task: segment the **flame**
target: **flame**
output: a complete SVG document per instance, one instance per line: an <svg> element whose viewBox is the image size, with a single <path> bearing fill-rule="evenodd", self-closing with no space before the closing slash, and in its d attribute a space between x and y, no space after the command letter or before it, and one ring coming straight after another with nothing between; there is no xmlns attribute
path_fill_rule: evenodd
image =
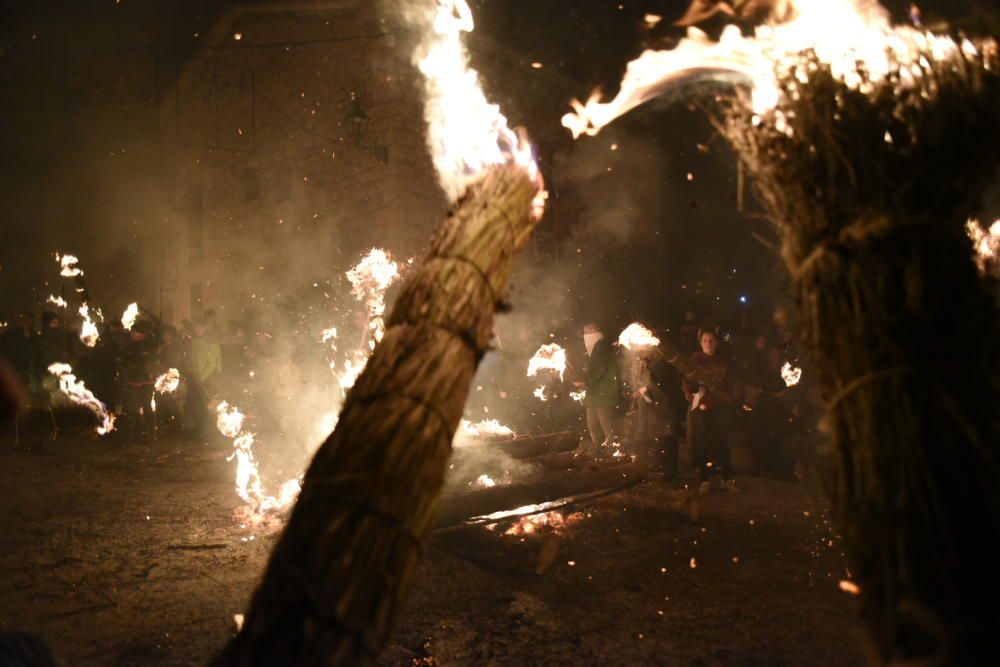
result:
<svg viewBox="0 0 1000 667"><path fill-rule="evenodd" d="M217 406L217 420L216 425L218 430L225 436L229 438L236 438L240 433L242 429L245 416L239 409L234 406L229 405L226 401L221 401Z"/></svg>
<svg viewBox="0 0 1000 667"><path fill-rule="evenodd" d="M479 486L483 488L491 488L496 486L497 482L490 477L490 476L486 474L482 474L477 478L476 483Z"/></svg>
<svg viewBox="0 0 1000 667"><path fill-rule="evenodd" d="M539 386L534 389L533 394L534 397L541 401L547 401L547 397L545 393L545 386Z"/></svg>
<svg viewBox="0 0 1000 667"><path fill-rule="evenodd" d="M139 308L137 303L131 303L126 308L121 318L122 325L125 329L130 331L134 325L139 313Z"/></svg>
<svg viewBox="0 0 1000 667"><path fill-rule="evenodd" d="M748 84L751 88L753 110L759 117L774 111L781 94L781 81L793 78L803 82L810 77L802 54L812 50L820 61L829 65L833 75L853 89L868 94L873 82L882 81L898 68L901 86L912 85L916 77L922 76L921 60L930 57L940 61L977 50L967 39L959 45L949 37L936 36L917 27L891 25L887 11L876 0L789 0L776 4L780 11L772 13L767 23L756 28L752 36L744 37L736 25L728 25L723 31L718 42L714 42L702 31L692 26L676 48L666 51L645 51L628 65L618 94L609 102L602 102L596 92L585 104L575 100L570 104L574 111L563 116L562 123L577 137L581 134L596 135L602 127L621 115L687 80L708 79L724 82ZM783 118L774 117L775 126L782 130Z"/></svg>
<svg viewBox="0 0 1000 667"><path fill-rule="evenodd" d="M542 345L529 361L527 372L527 376L534 377L541 371L553 371L557 373L561 381L566 368L566 350L556 343Z"/></svg>
<svg viewBox="0 0 1000 667"><path fill-rule="evenodd" d="M562 512L556 511L549 512L525 516L520 519L504 532L504 535L515 536L529 535L546 530L559 534L564 533L567 525L565 517Z"/></svg>
<svg viewBox="0 0 1000 667"><path fill-rule="evenodd" d="M498 105L489 103L483 92L476 71L469 67L468 56L461 35L474 29L473 15L465 0L436 0L432 27L414 53L414 61L426 80L425 118L428 124L428 143L441 185L451 201L456 200L470 183L478 179L489 166L511 163L521 166L539 187L532 211L536 218L542 213L546 196L540 173L531 148L525 137L510 129Z"/></svg>
<svg viewBox="0 0 1000 667"><path fill-rule="evenodd" d="M802 369L798 367L794 367L790 362L786 361L780 371L782 379L785 383L786 387L791 387L799 383L802 375Z"/></svg>
<svg viewBox="0 0 1000 667"><path fill-rule="evenodd" d="M462 433L470 437L493 437L497 438L504 437L511 438L515 437L515 432L509 427L501 423L495 419L486 419L474 424L467 420L461 419L459 428Z"/></svg>
<svg viewBox="0 0 1000 667"><path fill-rule="evenodd" d="M75 277L82 276L83 272L79 267L79 261L77 257L73 255L56 253L55 257L56 262L60 264L60 275L64 277Z"/></svg>
<svg viewBox="0 0 1000 667"><path fill-rule="evenodd" d="M966 225L966 231L973 244L975 254L974 259L979 270L983 275L990 274L1000 277L1000 219L994 221L987 231L976 220L970 219Z"/></svg>
<svg viewBox="0 0 1000 667"><path fill-rule="evenodd" d="M174 368L170 368L165 372L157 377L154 383L154 387L157 392L163 394L175 392L179 386L180 378L178 369Z"/></svg>
<svg viewBox="0 0 1000 667"><path fill-rule="evenodd" d="M99 332L96 324L91 317L88 303L83 303L80 307L78 312L83 319L82 327L80 333L80 339L87 347L94 347L99 339Z"/></svg>
<svg viewBox="0 0 1000 667"><path fill-rule="evenodd" d="M635 350L658 346L661 342L647 327L637 322L633 322L622 331L618 339L619 344L630 350Z"/></svg>
<svg viewBox="0 0 1000 667"><path fill-rule="evenodd" d="M63 308L67 308L68 304L62 297L58 297L50 294L46 302L51 304L57 307Z"/></svg>
<svg viewBox="0 0 1000 667"><path fill-rule="evenodd" d="M245 522L255 526L267 522L267 513L282 510L296 500L302 484L298 478L290 479L281 485L277 496L266 495L260 476L257 463L253 453L255 434L244 428L245 415L237 408L222 400L217 406L217 428L223 435L233 440L234 451L227 460L235 458L237 462L236 482L236 493L248 506L247 510L238 514Z"/></svg>
<svg viewBox="0 0 1000 667"><path fill-rule="evenodd" d="M76 378L73 373L72 368L69 364L61 363L55 363L48 366L48 371L58 378L60 391L74 403L81 405L91 410L99 418L100 422L95 431L101 436L114 430L115 417L100 400L96 398L92 392L85 387L84 383Z"/></svg>
<svg viewBox="0 0 1000 667"><path fill-rule="evenodd" d="M586 396L586 390L581 390L579 391L571 391L569 394L572 400L582 403Z"/></svg>
<svg viewBox="0 0 1000 667"><path fill-rule="evenodd" d="M370 349L374 349L375 344L381 340L384 333L385 292L399 277L398 265L384 249L373 248L351 269L347 271L346 275L352 286L352 293L357 300L365 304L368 317L368 328L371 335L369 342ZM324 342L326 342L326 332L324 332Z"/></svg>

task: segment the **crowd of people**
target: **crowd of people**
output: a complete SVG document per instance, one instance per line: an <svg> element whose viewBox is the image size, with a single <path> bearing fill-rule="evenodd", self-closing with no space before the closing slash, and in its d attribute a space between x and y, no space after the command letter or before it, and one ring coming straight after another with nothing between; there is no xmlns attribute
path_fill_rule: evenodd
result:
<svg viewBox="0 0 1000 667"><path fill-rule="evenodd" d="M120 319L102 323L96 343L90 348L80 337L80 322L75 318L68 322L55 311L47 310L42 313L38 327L32 311L21 311L0 333L0 354L26 391L31 404L37 406L51 405L58 395L56 377L48 370L53 363L69 364L77 378L118 417L118 434L124 442L149 440L158 431L202 428L206 422L208 405L223 385L246 368L251 346L247 345L245 328L239 322L230 322L227 332L221 330L216 312L207 309L196 322L184 321L180 328L163 323L149 313L139 317L127 330ZM155 381L171 369L176 369L181 380L173 391L154 395Z"/></svg>
<svg viewBox="0 0 1000 667"><path fill-rule="evenodd" d="M753 472L791 480L814 441L813 403L806 384L799 382L801 362L785 317L780 313L769 330L741 327L729 332L716 323L697 324L697 318L689 310L675 333L657 332L664 344L627 348L618 344L616 336L608 337L595 322L581 329L587 363L580 385L586 392L583 398L590 444L594 452L625 444L632 453L649 454L671 475L676 474L682 454L698 470L701 493L717 488L738 493L733 461L734 444L749 453Z"/></svg>

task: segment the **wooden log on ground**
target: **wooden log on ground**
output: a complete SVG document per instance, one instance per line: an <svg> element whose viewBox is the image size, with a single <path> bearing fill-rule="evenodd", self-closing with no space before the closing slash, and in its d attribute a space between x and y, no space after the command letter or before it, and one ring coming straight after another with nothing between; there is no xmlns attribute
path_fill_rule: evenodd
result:
<svg viewBox="0 0 1000 667"><path fill-rule="evenodd" d="M471 518L529 505L554 501L566 497L618 486L631 482L638 483L644 479L647 470L644 466L628 463L586 469L565 471L522 483L481 489L442 497L441 506L434 525L436 529L458 525Z"/></svg>
<svg viewBox="0 0 1000 667"><path fill-rule="evenodd" d="M404 283L382 339L345 401L337 427L316 454L305 475L301 495L276 546L239 634L230 642L214 664L234 667L286 665L370 665L388 643L432 523L454 436L475 370L493 335L493 316L507 292L513 255L527 240L534 226L529 213L538 187L520 167L509 165L490 168L481 181L470 187L433 235L427 257Z"/></svg>
<svg viewBox="0 0 1000 667"><path fill-rule="evenodd" d="M478 564L497 570L519 572L540 575L545 573L554 562L558 554L560 543L560 537L553 533L534 533L523 535L506 535L502 527L492 531L482 525L467 530L451 532L441 536L435 540L435 545L440 545L452 552Z"/></svg>
<svg viewBox="0 0 1000 667"><path fill-rule="evenodd" d="M515 459L526 459L548 454L570 451L578 447L580 439L580 434L568 431L536 436L521 437L494 445Z"/></svg>

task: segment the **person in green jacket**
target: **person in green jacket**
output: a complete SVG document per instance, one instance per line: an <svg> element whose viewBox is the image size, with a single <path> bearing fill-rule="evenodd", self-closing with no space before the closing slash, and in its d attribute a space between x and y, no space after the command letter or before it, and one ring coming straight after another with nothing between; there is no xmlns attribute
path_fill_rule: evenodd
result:
<svg viewBox="0 0 1000 667"><path fill-rule="evenodd" d="M584 384L586 393L582 401L586 409L587 425L593 445L609 444L617 438L614 423L614 412L619 402L619 390L617 372L618 365L615 353L610 341L606 340L599 326L592 322L583 328L583 338L588 359Z"/></svg>

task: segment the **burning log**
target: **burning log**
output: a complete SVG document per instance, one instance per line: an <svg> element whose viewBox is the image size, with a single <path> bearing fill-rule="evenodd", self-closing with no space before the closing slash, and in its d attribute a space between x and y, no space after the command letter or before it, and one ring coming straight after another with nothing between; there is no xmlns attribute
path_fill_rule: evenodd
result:
<svg viewBox="0 0 1000 667"><path fill-rule="evenodd" d="M647 470L644 466L633 464L613 464L607 467L565 471L518 484L491 487L443 497L434 525L436 530L457 526L469 519L529 505L545 503L585 493L636 484L643 480Z"/></svg>
<svg viewBox="0 0 1000 667"><path fill-rule="evenodd" d="M996 172L1000 150L1000 60L995 42L965 43L944 57L925 51L916 65L899 66L882 79L869 78L859 67L862 86L849 86L816 57L808 57L783 80L776 110L757 116L744 96L734 99L717 123L755 179L756 188L778 225L798 307L802 333L826 393L829 426L838 450L838 479L835 495L869 634L882 660L944 665L983 664L993 657L1000 616L979 611L982 601L1000 597L1000 582L993 556L992 527L1000 524L1000 420L995 416L1000 384L1000 322L991 279L978 276L963 225Z"/></svg>
<svg viewBox="0 0 1000 667"><path fill-rule="evenodd" d="M492 337L494 310L500 306L507 290L513 253L527 241L534 225L529 213L539 187L519 165L489 167L481 181L471 186L433 235L427 257L405 282L382 339L345 401L336 429L318 451L304 477L300 498L275 549L242 629L216 661L217 665L298 665L371 664L388 641L429 531L457 427L475 370Z"/></svg>

